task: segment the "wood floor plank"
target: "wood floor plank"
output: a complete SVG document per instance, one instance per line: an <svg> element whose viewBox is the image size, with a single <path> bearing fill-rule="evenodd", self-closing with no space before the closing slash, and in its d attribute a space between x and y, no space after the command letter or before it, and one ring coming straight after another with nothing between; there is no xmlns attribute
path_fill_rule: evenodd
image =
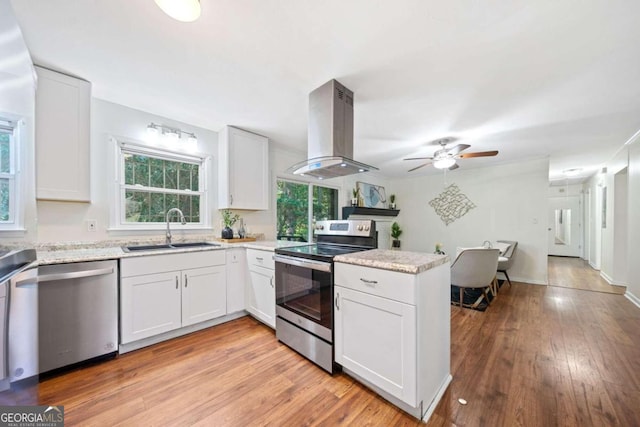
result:
<svg viewBox="0 0 640 427"><path fill-rule="evenodd" d="M528 285L514 282L512 287L502 287L499 298L484 312L451 306L451 371L453 379L426 426L633 426L640 418L640 310L621 295L550 286ZM113 360L50 378L12 394L0 393L0 404L65 404L66 425L178 426L294 426L327 425L418 426L419 422L344 374L329 375L278 341L271 330L248 316L234 321L123 355Z"/></svg>

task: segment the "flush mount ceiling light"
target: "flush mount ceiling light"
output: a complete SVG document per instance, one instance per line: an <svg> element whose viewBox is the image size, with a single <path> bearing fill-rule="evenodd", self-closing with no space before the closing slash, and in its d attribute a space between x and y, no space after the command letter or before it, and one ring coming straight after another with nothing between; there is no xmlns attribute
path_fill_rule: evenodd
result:
<svg viewBox="0 0 640 427"><path fill-rule="evenodd" d="M156 3L166 14L175 19L182 22L192 22L199 18L201 13L201 6L199 0L155 0Z"/></svg>
<svg viewBox="0 0 640 427"><path fill-rule="evenodd" d="M442 157L444 158L439 158L434 160L433 165L435 168L442 169L446 169L452 166L456 163L454 158L452 157Z"/></svg>

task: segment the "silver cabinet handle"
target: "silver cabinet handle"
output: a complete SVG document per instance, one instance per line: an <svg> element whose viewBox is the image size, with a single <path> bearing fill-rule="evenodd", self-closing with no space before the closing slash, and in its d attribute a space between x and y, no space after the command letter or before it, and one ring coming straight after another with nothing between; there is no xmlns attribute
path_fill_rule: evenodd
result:
<svg viewBox="0 0 640 427"><path fill-rule="evenodd" d="M335 299L335 305L337 310L339 310L340 309L339 304L339 293L337 293Z"/></svg>
<svg viewBox="0 0 640 427"><path fill-rule="evenodd" d="M176 289L180 288L179 287L179 279L177 275L176 275L175 279L176 285Z"/></svg>
<svg viewBox="0 0 640 427"><path fill-rule="evenodd" d="M255 259L258 261L263 261L263 257L256 257Z"/></svg>
<svg viewBox="0 0 640 427"><path fill-rule="evenodd" d="M230 205L233 205L233 195L230 195Z"/></svg>
<svg viewBox="0 0 640 427"><path fill-rule="evenodd" d="M60 273L44 275L40 275L39 276L17 281L15 285L18 287L30 284L40 283L52 281L66 280L112 274L114 271L113 267L109 267L109 268L71 272Z"/></svg>
<svg viewBox="0 0 640 427"><path fill-rule="evenodd" d="M273 281L274 277L272 275L270 278L270 284L272 288L274 288L274 284Z"/></svg>
<svg viewBox="0 0 640 427"><path fill-rule="evenodd" d="M369 286L373 286L378 283L377 281L373 280L369 280L362 278L359 279L364 283Z"/></svg>
<svg viewBox="0 0 640 427"><path fill-rule="evenodd" d="M185 279L185 288L187 287L188 283L188 277L186 273L184 277Z"/></svg>

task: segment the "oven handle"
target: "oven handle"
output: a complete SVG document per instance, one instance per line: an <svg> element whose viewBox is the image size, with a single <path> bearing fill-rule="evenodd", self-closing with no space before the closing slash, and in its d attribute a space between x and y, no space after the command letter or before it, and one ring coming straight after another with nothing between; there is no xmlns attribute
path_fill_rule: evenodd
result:
<svg viewBox="0 0 640 427"><path fill-rule="evenodd" d="M282 255L275 255L275 262L279 262L285 264L326 272L332 272L332 264L324 262L310 260L288 256Z"/></svg>

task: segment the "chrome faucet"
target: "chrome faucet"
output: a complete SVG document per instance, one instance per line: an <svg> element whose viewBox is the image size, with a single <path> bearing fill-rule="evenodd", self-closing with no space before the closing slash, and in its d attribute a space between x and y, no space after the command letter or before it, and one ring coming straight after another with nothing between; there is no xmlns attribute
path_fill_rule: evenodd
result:
<svg viewBox="0 0 640 427"><path fill-rule="evenodd" d="M170 228L170 218L172 213L178 213L180 218L181 224L184 225L186 224L186 221L182 211L180 209L176 208L171 208L171 209L167 211L166 216L167 227L166 232L166 244L169 245L171 244L172 236Z"/></svg>
<svg viewBox="0 0 640 427"><path fill-rule="evenodd" d="M486 248L492 248L492 244L489 240L485 240L483 243L483 247Z"/></svg>

